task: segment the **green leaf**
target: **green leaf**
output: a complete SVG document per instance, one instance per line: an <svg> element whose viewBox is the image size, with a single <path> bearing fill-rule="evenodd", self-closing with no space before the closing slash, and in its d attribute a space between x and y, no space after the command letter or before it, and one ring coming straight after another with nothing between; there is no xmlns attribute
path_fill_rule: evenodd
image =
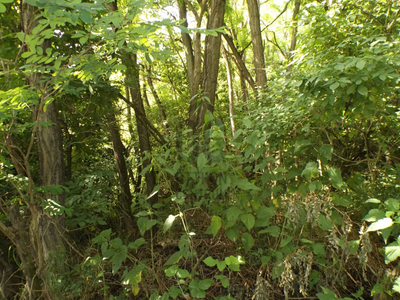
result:
<svg viewBox="0 0 400 300"><path fill-rule="evenodd" d="M172 265L178 263L181 258L182 258L182 254L181 251L178 251L174 253L164 264L165 266L170 265Z"/></svg>
<svg viewBox="0 0 400 300"><path fill-rule="evenodd" d="M241 220L245 225L249 231L253 228L255 223L255 219L253 215L251 214L242 214L240 217Z"/></svg>
<svg viewBox="0 0 400 300"><path fill-rule="evenodd" d="M318 299L323 300L333 300L338 299L335 293L327 288L321 287L323 291L323 293L317 293L317 295Z"/></svg>
<svg viewBox="0 0 400 300"><path fill-rule="evenodd" d="M323 244L319 243L317 243L312 245L313 253L316 255L318 255L322 257L325 257L326 255L325 249Z"/></svg>
<svg viewBox="0 0 400 300"><path fill-rule="evenodd" d="M336 167L331 167L330 169L329 167L328 174L331 179L332 179L333 183L332 182L333 187L337 188L338 189L342 189L346 187L346 185L343 180L342 178L340 169Z"/></svg>
<svg viewBox="0 0 400 300"><path fill-rule="evenodd" d="M148 218L144 217L140 217L137 222L138 227L141 234L144 235L145 232L154 226L158 222L155 220L149 220Z"/></svg>
<svg viewBox="0 0 400 300"><path fill-rule="evenodd" d="M381 286L383 285L378 283L374 285L371 291L371 296L375 296L374 295L382 293L384 290L383 286ZM397 292L399 292L398 290ZM399 283L400 285L400 282ZM393 287L394 289L394 286Z"/></svg>
<svg viewBox="0 0 400 300"><path fill-rule="evenodd" d="M278 226L271 226L263 230L259 231L259 234L266 233L270 234L271 236L276 237L276 238L280 236L280 227Z"/></svg>
<svg viewBox="0 0 400 300"><path fill-rule="evenodd" d="M92 23L94 22L90 13L86 10L82 10L79 17L80 17L81 20L85 23Z"/></svg>
<svg viewBox="0 0 400 300"><path fill-rule="evenodd" d="M244 178L239 180L238 179L237 186L238 187L243 190L255 190L257 191L261 190L260 188L256 186L252 183L247 180L247 179Z"/></svg>
<svg viewBox="0 0 400 300"><path fill-rule="evenodd" d="M245 251L246 252L248 252L254 245L254 240L252 236L247 232L243 234L241 238Z"/></svg>
<svg viewBox="0 0 400 300"><path fill-rule="evenodd" d="M284 239L280 242L280 248L282 248L289 244L292 240L293 238L294 237L290 236Z"/></svg>
<svg viewBox="0 0 400 300"><path fill-rule="evenodd" d="M186 270L182 269L178 269L176 273L177 277L182 278L186 278L190 276L190 273Z"/></svg>
<svg viewBox="0 0 400 300"><path fill-rule="evenodd" d="M394 282L392 290L398 293L400 293L400 277L398 277Z"/></svg>
<svg viewBox="0 0 400 300"><path fill-rule="evenodd" d="M201 280L199 283L199 288L205 290L207 290L212 284L213 283L211 279L204 279L206 280Z"/></svg>
<svg viewBox="0 0 400 300"><path fill-rule="evenodd" d="M318 164L315 162L308 162L306 166L302 172L301 175L306 177L307 180L310 181L312 177L316 174L317 174L318 170Z"/></svg>
<svg viewBox="0 0 400 300"><path fill-rule="evenodd" d="M319 227L323 230L327 231L331 229L333 225L333 224L332 220L328 219L326 216L321 214L319 217L317 222Z"/></svg>
<svg viewBox="0 0 400 300"><path fill-rule="evenodd" d="M214 215L212 218L210 227L212 232L214 238L215 237L221 227L222 223L222 221L220 217Z"/></svg>
<svg viewBox="0 0 400 300"><path fill-rule="evenodd" d="M217 261L217 266L218 270L222 272L225 268L226 266L226 262L224 261Z"/></svg>
<svg viewBox="0 0 400 300"><path fill-rule="evenodd" d="M386 247L385 248L385 263L387 264L397 259L400 255L400 246L396 243L392 243L392 244Z"/></svg>
<svg viewBox="0 0 400 300"><path fill-rule="evenodd" d="M10 3L14 2L14 0L0 0L0 3Z"/></svg>
<svg viewBox="0 0 400 300"><path fill-rule="evenodd" d="M214 267L218 262L218 260L214 259L210 256L207 257L207 258L202 261L206 264L206 265L210 267Z"/></svg>
<svg viewBox="0 0 400 300"><path fill-rule="evenodd" d="M368 90L367 87L366 87L363 85L359 85L357 89L357 92L362 95L365 96L369 95L368 94Z"/></svg>
<svg viewBox="0 0 400 300"><path fill-rule="evenodd" d="M233 207L228 208L225 213L227 218L228 222L231 221L235 222L237 221L239 217L242 212L240 209L235 206L231 206Z"/></svg>
<svg viewBox="0 0 400 300"><path fill-rule="evenodd" d="M236 241L239 236L239 231L237 227L235 226L233 226L226 229L225 233L226 235L231 241L236 242Z"/></svg>
<svg viewBox="0 0 400 300"><path fill-rule="evenodd" d="M163 227L163 231L164 233L168 231L173 224L173 223L175 220L176 216L172 215L168 215L170 216L165 220Z"/></svg>
<svg viewBox="0 0 400 300"><path fill-rule="evenodd" d="M217 275L214 276L214 277L221 282L222 286L225 288L227 288L229 284L229 280L226 276L219 274Z"/></svg>
<svg viewBox="0 0 400 300"><path fill-rule="evenodd" d="M203 170L207 162L207 159L204 153L202 153L198 156L197 161L197 167L200 173Z"/></svg>
<svg viewBox="0 0 400 300"><path fill-rule="evenodd" d="M171 277L175 276L176 272L178 271L179 267L178 265L173 265L171 266L165 270L165 273L167 277Z"/></svg>
<svg viewBox="0 0 400 300"><path fill-rule="evenodd" d="M338 88L340 84L338 83L340 82L336 82L332 84L331 84L329 88L333 91Z"/></svg>
<svg viewBox="0 0 400 300"><path fill-rule="evenodd" d="M355 92L357 88L357 85L355 84L351 85L347 90L347 95L349 95Z"/></svg>
<svg viewBox="0 0 400 300"><path fill-rule="evenodd" d="M393 225L393 220L390 218L383 218L371 224L368 228L366 232L369 232L381 230L389 227Z"/></svg>
<svg viewBox="0 0 400 300"><path fill-rule="evenodd" d="M368 213L363 219L364 221L371 222L376 222L378 220L385 218L386 215L385 212L378 209L371 209Z"/></svg>
<svg viewBox="0 0 400 300"><path fill-rule="evenodd" d="M364 60L359 60L356 64L356 68L360 69L360 70L364 68L366 63Z"/></svg>
<svg viewBox="0 0 400 300"><path fill-rule="evenodd" d="M5 13L6 12L6 8L1 2L0 4L0 13Z"/></svg>
<svg viewBox="0 0 400 300"><path fill-rule="evenodd" d="M136 250L142 245L145 244L145 239L143 238L139 238L137 239L133 242L131 242L128 244L128 248Z"/></svg>

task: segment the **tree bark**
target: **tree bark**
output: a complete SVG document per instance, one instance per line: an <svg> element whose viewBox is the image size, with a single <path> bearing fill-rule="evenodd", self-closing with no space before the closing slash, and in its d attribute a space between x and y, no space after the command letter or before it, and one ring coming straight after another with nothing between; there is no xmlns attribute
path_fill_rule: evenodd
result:
<svg viewBox="0 0 400 300"><path fill-rule="evenodd" d="M108 126L112 141L113 145L113 150L119 179L121 192L118 203L121 207L121 210L119 212L123 221L125 228L124 228L128 233L132 233L134 230L134 224L131 212L132 197L130 189L128 170L125 159L125 147L122 142L120 134L118 125L114 113L110 113L109 118L109 124Z"/></svg>
<svg viewBox="0 0 400 300"><path fill-rule="evenodd" d="M164 129L164 133L167 137L168 133L168 129L167 118L164 107L163 106L156 90L153 83L151 72L151 67L152 66L148 65L146 70L147 74L146 78L152 94L159 109L160 114L163 128Z"/></svg>
<svg viewBox="0 0 400 300"><path fill-rule="evenodd" d="M214 112L214 108L216 93L218 72L219 68L219 61L221 49L221 35L219 32L217 36L207 35L205 41L204 61L203 70L202 83L201 87L202 91L199 110L197 116L196 128L199 129L204 123L204 118L207 111ZM226 1L224 0L210 0L209 12L209 16L207 24L207 29L217 29L223 26ZM207 100L204 98L207 97Z"/></svg>
<svg viewBox="0 0 400 300"><path fill-rule="evenodd" d="M247 2L249 14L249 20L252 39L254 59L254 63L256 78L256 83L259 89L263 89L267 83L267 79L265 67L265 63L264 50L261 32L260 23L260 16L258 0L246 0Z"/></svg>
<svg viewBox="0 0 400 300"><path fill-rule="evenodd" d="M228 51L226 50L224 46L222 46L223 56L224 56L226 69L228 85L229 106L229 112L231 126L232 136L232 138L235 134L236 130L236 126L234 114L234 99L233 80L232 69L230 63Z"/></svg>
<svg viewBox="0 0 400 300"><path fill-rule="evenodd" d="M150 159L146 157L146 153L151 153L152 150L150 142L148 125L146 121L146 115L141 95L139 78L139 69L137 63L137 54L129 54L125 53L123 57L123 63L127 66L126 83L130 90L132 107L134 108L139 140L139 145L143 162L143 168L148 167L151 163ZM151 168L145 175L146 187L146 194L150 196L156 185L156 175L154 169ZM158 202L158 194L156 193L149 198L148 200L150 204L154 204Z"/></svg>
<svg viewBox="0 0 400 300"><path fill-rule="evenodd" d="M286 71L290 72L292 68L292 65L290 65L293 59L294 52L296 48L297 38L297 29L298 31L297 17L299 13L300 10L301 0L296 0L292 17L292 29L291 42L289 50L288 61L289 64Z"/></svg>

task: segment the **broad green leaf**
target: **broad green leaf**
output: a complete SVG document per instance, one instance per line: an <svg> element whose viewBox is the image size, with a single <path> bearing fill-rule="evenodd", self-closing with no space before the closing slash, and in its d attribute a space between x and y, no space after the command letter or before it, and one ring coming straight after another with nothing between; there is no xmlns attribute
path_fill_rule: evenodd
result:
<svg viewBox="0 0 400 300"><path fill-rule="evenodd" d="M364 60L359 60L356 64L356 68L360 69L360 70L364 68L366 63Z"/></svg>
<svg viewBox="0 0 400 300"><path fill-rule="evenodd" d="M207 290L212 284L213 283L211 279L204 279L206 280L201 280L199 283L199 288L203 290Z"/></svg>
<svg viewBox="0 0 400 300"><path fill-rule="evenodd" d="M323 230L327 231L331 229L333 225L333 224L332 220L328 219L326 216L321 214L318 218L317 222L319 227Z"/></svg>
<svg viewBox="0 0 400 300"><path fill-rule="evenodd" d="M263 230L259 231L260 234L265 233L267 233L274 237L279 237L280 235L280 227L278 226L271 226Z"/></svg>
<svg viewBox="0 0 400 300"><path fill-rule="evenodd" d="M0 3L7 3L5 4L10 3L14 2L14 0L0 0Z"/></svg>
<svg viewBox="0 0 400 300"><path fill-rule="evenodd" d="M226 262L224 261L219 261L218 260L217 265L218 270L222 272L225 268L226 266Z"/></svg>
<svg viewBox="0 0 400 300"><path fill-rule="evenodd" d="M363 219L364 221L371 222L376 222L378 220L385 218L385 212L378 209L371 209L368 213Z"/></svg>
<svg viewBox="0 0 400 300"><path fill-rule="evenodd" d="M243 234L241 238L245 251L246 252L248 252L254 245L254 240L252 236L247 232Z"/></svg>
<svg viewBox="0 0 400 300"><path fill-rule="evenodd" d="M128 244L128 248L137 250L141 245L145 244L145 239L143 238L139 238L137 239L133 242L131 242Z"/></svg>
<svg viewBox="0 0 400 300"><path fill-rule="evenodd" d="M202 261L206 264L206 265L210 267L214 267L218 262L218 260L214 259L210 256L207 257L207 258Z"/></svg>
<svg viewBox="0 0 400 300"><path fill-rule="evenodd" d="M393 243L390 245L385 247L385 263L387 264L397 259L400 255L400 247L397 243Z"/></svg>
<svg viewBox="0 0 400 300"><path fill-rule="evenodd" d="M325 257L326 255L325 249L323 244L321 243L317 243L312 245L313 253L316 255L318 255L322 257Z"/></svg>
<svg viewBox="0 0 400 300"><path fill-rule="evenodd" d="M217 275L214 276L214 277L221 282L222 286L225 288L227 288L229 284L229 280L226 276L219 274Z"/></svg>
<svg viewBox="0 0 400 300"><path fill-rule="evenodd" d="M231 207L227 209L225 213L228 221L234 221L238 220L239 217L242 212L240 209L235 206L231 206Z"/></svg>
<svg viewBox="0 0 400 300"><path fill-rule="evenodd" d="M362 95L365 96L369 95L368 94L368 90L367 87L366 87L363 85L359 85L357 89L357 92Z"/></svg>
<svg viewBox="0 0 400 300"><path fill-rule="evenodd" d="M323 291L323 293L317 293L317 295L318 299L323 300L333 300L338 299L335 293L327 288L321 287Z"/></svg>
<svg viewBox="0 0 400 300"><path fill-rule="evenodd" d="M261 189L252 183L247 180L248 179L242 178L244 179L239 179L237 183L237 187L238 187L243 190L254 190L258 191L261 190Z"/></svg>
<svg viewBox="0 0 400 300"><path fill-rule="evenodd" d="M383 285L378 283L374 285L371 291L371 296L375 296L374 295L382 293L384 290L383 286L381 286ZM396 292L400 292L400 290L398 291Z"/></svg>
<svg viewBox="0 0 400 300"><path fill-rule="evenodd" d="M400 277L398 277L394 282L392 290L398 293L400 293Z"/></svg>
<svg viewBox="0 0 400 300"><path fill-rule="evenodd" d="M0 13L5 13L6 12L6 8L1 2L0 4Z"/></svg>
<svg viewBox="0 0 400 300"><path fill-rule="evenodd" d="M245 225L249 231L253 228L255 223L255 219L253 215L251 214L242 214L240 217L241 220Z"/></svg>
<svg viewBox="0 0 400 300"><path fill-rule="evenodd" d="M293 237L291 236L286 237L288 238L283 239L280 243L280 248L282 248L286 246L288 244L293 240Z"/></svg>
<svg viewBox="0 0 400 300"><path fill-rule="evenodd" d="M318 171L318 164L315 162L308 162L306 166L302 172L301 175L306 177L306 178L309 182L314 174L315 175Z"/></svg>
<svg viewBox="0 0 400 300"><path fill-rule="evenodd" d="M200 154L197 159L197 167L200 173L201 172L204 168L207 162L207 161L206 157L204 153L200 153Z"/></svg>
<svg viewBox="0 0 400 300"><path fill-rule="evenodd" d="M179 267L178 265L173 265L171 266L165 270L165 273L167 277L171 277L175 276L176 272L178 271Z"/></svg>
<svg viewBox="0 0 400 300"><path fill-rule="evenodd" d="M155 220L149 220L148 218L144 217L140 217L137 222L138 227L141 234L144 235L145 232L154 226L158 222Z"/></svg>
<svg viewBox="0 0 400 300"><path fill-rule="evenodd" d="M182 269L178 269L176 273L177 277L182 278L186 278L190 276L190 273L186 270Z"/></svg>
<svg viewBox="0 0 400 300"><path fill-rule="evenodd" d="M336 167L331 167L330 169L329 167L328 174L331 179L332 179L332 186L338 189L342 189L346 187L346 185L343 180L342 178L340 169Z"/></svg>
<svg viewBox="0 0 400 300"><path fill-rule="evenodd" d="M390 218L383 218L373 223L368 227L367 232L369 232L381 230L389 227L393 225L393 220Z"/></svg>
<svg viewBox="0 0 400 300"><path fill-rule="evenodd" d="M182 254L181 251L178 251L174 253L164 264L164 266L171 265L173 265L177 263L182 258Z"/></svg>
<svg viewBox="0 0 400 300"><path fill-rule="evenodd" d="M357 86L358 85L354 84L352 85L348 88L346 93L348 94L346 95L349 95L353 93L357 90Z"/></svg>
<svg viewBox="0 0 400 300"><path fill-rule="evenodd" d="M340 84L338 83L340 82L336 82L332 84L331 84L329 88L333 91L338 88Z"/></svg>
<svg viewBox="0 0 400 300"><path fill-rule="evenodd" d="M80 17L81 20L85 23L92 23L94 22L90 13L86 10L82 10L79 17Z"/></svg>
<svg viewBox="0 0 400 300"><path fill-rule="evenodd" d="M212 232L214 238L215 237L221 227L222 223L222 221L220 217L214 215L212 218L210 227Z"/></svg>
<svg viewBox="0 0 400 300"><path fill-rule="evenodd" d="M239 231L237 227L235 226L233 226L226 229L225 233L226 235L231 241L236 242L236 241L239 236Z"/></svg>

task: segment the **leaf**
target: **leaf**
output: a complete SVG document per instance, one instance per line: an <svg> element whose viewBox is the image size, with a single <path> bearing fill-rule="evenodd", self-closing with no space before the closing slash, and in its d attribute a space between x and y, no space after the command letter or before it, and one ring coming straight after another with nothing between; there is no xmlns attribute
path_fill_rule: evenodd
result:
<svg viewBox="0 0 400 300"><path fill-rule="evenodd" d="M138 227L141 234L144 235L145 232L154 226L158 222L155 220L149 220L148 218L144 217L140 217L137 222Z"/></svg>
<svg viewBox="0 0 400 300"><path fill-rule="evenodd" d="M338 83L340 82L336 82L332 84L331 84L329 88L333 91L338 88L340 84Z"/></svg>
<svg viewBox="0 0 400 300"><path fill-rule="evenodd" d="M306 177L307 180L310 181L312 177L318 170L318 164L315 162L308 162L306 166L302 172L301 175Z"/></svg>
<svg viewBox="0 0 400 300"><path fill-rule="evenodd" d="M94 22L90 13L86 10L82 10L79 16L81 20L85 23L92 23Z"/></svg>
<svg viewBox="0 0 400 300"><path fill-rule="evenodd" d="M210 227L212 232L214 238L215 237L221 227L222 223L222 221L220 217L214 215L212 218Z"/></svg>
<svg viewBox="0 0 400 300"><path fill-rule="evenodd" d="M190 276L190 273L186 270L182 269L178 269L178 271L176 273L177 277L182 278L186 278Z"/></svg>
<svg viewBox="0 0 400 300"><path fill-rule="evenodd" d="M239 231L237 227L235 226L233 226L226 229L225 233L226 235L231 241L236 242L236 241L239 236Z"/></svg>
<svg viewBox="0 0 400 300"><path fill-rule="evenodd" d="M206 264L206 265L210 267L214 267L218 262L218 260L214 259L210 256L207 257L207 258L202 261Z"/></svg>
<svg viewBox="0 0 400 300"><path fill-rule="evenodd" d="M231 206L231 207L227 209L225 213L228 221L236 221L239 217L242 212L240 209L235 206Z"/></svg>
<svg viewBox="0 0 400 300"><path fill-rule="evenodd" d="M174 265L174 264L178 263L182 256L182 255L181 251L178 251L174 253L164 264L164 266L170 265Z"/></svg>
<svg viewBox="0 0 400 300"><path fill-rule="evenodd" d="M143 238L139 238L137 239L133 242L131 242L128 244L128 248L136 250L142 245L145 244L145 239Z"/></svg>
<svg viewBox="0 0 400 300"><path fill-rule="evenodd" d="M0 4L0 13L5 13L6 12L6 8L1 2Z"/></svg>
<svg viewBox="0 0 400 300"><path fill-rule="evenodd" d="M252 236L248 233L247 232L243 234L241 239L246 253L247 252L254 246L254 240Z"/></svg>
<svg viewBox="0 0 400 300"><path fill-rule="evenodd" d="M346 93L348 94L346 95L349 95L355 92L357 88L357 86L358 85L354 84L352 85L348 88Z"/></svg>
<svg viewBox="0 0 400 300"><path fill-rule="evenodd" d="M325 249L323 244L319 243L317 243L312 245L313 253L316 255L318 255L322 257L325 257L326 255Z"/></svg>
<svg viewBox="0 0 400 300"><path fill-rule="evenodd" d="M237 187L238 187L243 190L254 190L258 191L261 190L260 188L256 186L252 183L247 180L248 179L242 178L244 179L240 179L237 183Z"/></svg>
<svg viewBox="0 0 400 300"><path fill-rule="evenodd" d="M366 87L363 85L359 85L357 89L357 92L362 95L365 96L369 95L368 94L368 90L367 87Z"/></svg>
<svg viewBox="0 0 400 300"><path fill-rule="evenodd" d="M338 299L335 293L327 288L321 287L323 291L323 293L317 293L317 295L318 299L323 300L331 300Z"/></svg>
<svg viewBox="0 0 400 300"><path fill-rule="evenodd" d="M207 161L206 157L204 153L202 153L198 156L197 161L197 167L200 173L204 168L205 166Z"/></svg>
<svg viewBox="0 0 400 300"><path fill-rule="evenodd" d="M263 233L267 233L269 234L273 237L277 237L276 238L280 236L280 227L278 226L271 226L267 228L258 232L261 234Z"/></svg>
<svg viewBox="0 0 400 300"><path fill-rule="evenodd" d="M359 60L356 64L356 68L360 69L360 70L364 68L366 63L364 60Z"/></svg>
<svg viewBox="0 0 400 300"><path fill-rule="evenodd" d="M368 228L366 232L369 232L381 230L389 227L393 225L393 220L390 218L383 218L371 224Z"/></svg>
<svg viewBox="0 0 400 300"><path fill-rule="evenodd" d="M374 285L371 291L371 296L375 296L374 295L382 293L384 290L382 284L377 283L377 284ZM399 292L398 290L397 292ZM394 286L393 287L394 289Z"/></svg>
<svg viewBox="0 0 400 300"><path fill-rule="evenodd" d="M400 293L400 277L398 277L394 282L392 290L398 293Z"/></svg>
<svg viewBox="0 0 400 300"><path fill-rule="evenodd" d="M291 236L288 237L284 239L280 242L280 248L283 248L284 247L292 241L293 237Z"/></svg>
<svg viewBox="0 0 400 300"><path fill-rule="evenodd" d="M328 219L326 216L321 214L318 218L318 220L317 222L319 227L323 230L327 231L331 229L333 225L333 224L332 220Z"/></svg>
<svg viewBox="0 0 400 300"><path fill-rule="evenodd" d="M253 228L255 223L255 219L253 215L251 214L242 214L240 217L241 220L245 225L249 231Z"/></svg>
<svg viewBox="0 0 400 300"><path fill-rule="evenodd" d="M385 218L386 215L385 212L378 209L371 209L368 213L363 219L364 221L371 222L376 222L378 220Z"/></svg>
<svg viewBox="0 0 400 300"><path fill-rule="evenodd" d="M217 265L218 270L222 272L225 268L226 266L226 262L224 261L219 261L218 260Z"/></svg>
<svg viewBox="0 0 400 300"><path fill-rule="evenodd" d="M385 263L387 264L397 259L400 255L400 246L396 243L392 243L392 244L386 247L385 248Z"/></svg>
<svg viewBox="0 0 400 300"><path fill-rule="evenodd" d="M328 174L331 179L332 179L333 183L332 182L333 187L337 188L338 189L342 189L346 187L346 185L343 180L342 178L340 169L336 167L331 167L330 169L329 167Z"/></svg>
<svg viewBox="0 0 400 300"><path fill-rule="evenodd" d="M165 220L163 227L163 231L164 233L168 231L173 224L173 223L175 220L176 216L172 215L168 215L170 216Z"/></svg>

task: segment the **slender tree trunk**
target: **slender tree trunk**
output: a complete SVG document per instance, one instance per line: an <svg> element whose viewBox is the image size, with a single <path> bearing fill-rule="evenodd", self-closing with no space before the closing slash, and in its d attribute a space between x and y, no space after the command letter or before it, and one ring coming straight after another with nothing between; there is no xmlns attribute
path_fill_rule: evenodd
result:
<svg viewBox="0 0 400 300"><path fill-rule="evenodd" d="M265 87L267 83L267 79L265 67L265 63L264 50L261 32L260 23L260 17L258 0L246 0L248 6L250 27L252 39L254 59L254 64L256 76L256 82L259 89L261 89Z"/></svg>
<svg viewBox="0 0 400 300"><path fill-rule="evenodd" d="M198 130L204 123L204 118L207 111L214 113L214 107L216 94L217 82L221 44L221 35L219 32L217 36L207 35L205 41L205 49L202 82L201 89L202 87L202 97L197 117L196 126ZM209 12L209 16L207 24L207 29L216 29L222 27L224 23L224 17L226 1L224 0L210 0ZM207 100L204 98L207 97Z"/></svg>
<svg viewBox="0 0 400 300"><path fill-rule="evenodd" d="M122 142L117 122L114 113L110 113L109 118L109 131L112 139L114 156L118 173L120 185L121 192L118 203L121 207L121 210L119 212L123 220L125 227L124 229L129 233L132 233L134 229L133 221L131 211L132 197L130 189L128 170L125 159L125 148Z"/></svg>
<svg viewBox="0 0 400 300"><path fill-rule="evenodd" d="M225 64L227 76L228 86L229 106L229 112L231 127L232 133L232 137L234 136L236 131L236 127L234 113L234 99L233 80L232 69L230 63L229 55L227 50L226 50L224 46L222 46L223 55L225 60Z"/></svg>
<svg viewBox="0 0 400 300"><path fill-rule="evenodd" d="M156 90L153 83L151 72L151 67L149 64L146 71L148 73L147 74L146 78L152 94L159 109L160 114L163 127L164 131L164 133L167 137L168 133L168 129L167 118L164 107L163 106Z"/></svg>
<svg viewBox="0 0 400 300"><path fill-rule="evenodd" d="M143 161L143 168L145 168L151 164L150 158L145 158L146 153L151 153L152 149L151 147L147 120L140 89L140 84L139 69L137 63L137 58L136 54L124 54L123 63L128 67L126 83L129 88L131 96L131 101L130 101L135 112L135 116L137 125L137 130L139 138L139 145ZM146 185L146 192L149 197L156 185L156 175L154 169L150 169L145 175ZM154 204L158 202L158 194L154 194L149 200L149 203Z"/></svg>
<svg viewBox="0 0 400 300"><path fill-rule="evenodd" d="M286 71L290 72L292 68L292 65L290 65L293 59L294 52L296 48L298 27L297 18L298 15L300 10L301 0L296 0L292 17L292 29L291 42L289 50L288 61L289 64Z"/></svg>

